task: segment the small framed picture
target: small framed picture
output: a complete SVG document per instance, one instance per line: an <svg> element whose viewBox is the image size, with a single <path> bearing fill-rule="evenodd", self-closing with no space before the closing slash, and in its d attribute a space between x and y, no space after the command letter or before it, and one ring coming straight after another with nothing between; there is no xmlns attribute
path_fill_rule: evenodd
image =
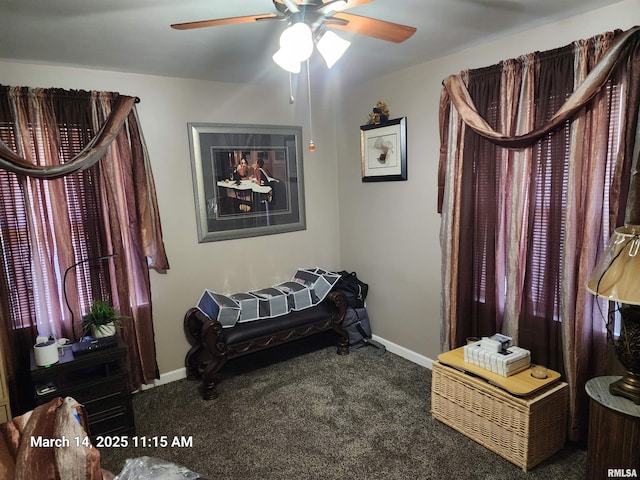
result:
<svg viewBox="0 0 640 480"><path fill-rule="evenodd" d="M390 120L383 124L373 124L361 126L361 154L362 182L392 181L407 180L406 124L406 117Z"/></svg>

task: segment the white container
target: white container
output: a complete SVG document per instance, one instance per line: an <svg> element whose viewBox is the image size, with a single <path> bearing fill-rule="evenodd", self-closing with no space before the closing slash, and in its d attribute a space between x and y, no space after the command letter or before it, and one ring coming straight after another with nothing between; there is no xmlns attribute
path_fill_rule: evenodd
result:
<svg viewBox="0 0 640 480"><path fill-rule="evenodd" d="M340 277L339 275L317 268L313 269L299 269L293 277L292 281L302 284L312 290L312 302L314 305L321 302L331 290Z"/></svg>
<svg viewBox="0 0 640 480"><path fill-rule="evenodd" d="M54 340L47 340L46 342L36 343L33 348L34 348L34 352L35 362L37 366L46 366L51 365L57 363L59 359L58 352L58 343Z"/></svg>
<svg viewBox="0 0 640 480"><path fill-rule="evenodd" d="M223 327L231 327L235 325L239 318L240 314L240 307L234 300L224 295L213 292L209 290L205 290L202 295L197 306L202 312L210 318L219 321Z"/></svg>
<svg viewBox="0 0 640 480"><path fill-rule="evenodd" d="M283 315L289 312L286 294L276 288L270 287L263 289L250 292L251 294L256 296L259 300L260 318L273 317Z"/></svg>
<svg viewBox="0 0 640 480"><path fill-rule="evenodd" d="M291 281L282 283L274 287L283 292L287 295L287 301L290 310L299 310L313 306L311 291L306 285Z"/></svg>
<svg viewBox="0 0 640 480"><path fill-rule="evenodd" d="M256 296L249 293L242 292L233 294L230 296L240 307L240 314L238 322L246 322L256 320L259 318L259 300Z"/></svg>

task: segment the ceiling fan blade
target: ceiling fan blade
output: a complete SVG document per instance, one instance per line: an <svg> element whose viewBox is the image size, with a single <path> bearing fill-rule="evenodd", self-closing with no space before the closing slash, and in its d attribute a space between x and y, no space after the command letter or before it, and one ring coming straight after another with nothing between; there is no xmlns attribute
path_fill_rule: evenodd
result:
<svg viewBox="0 0 640 480"><path fill-rule="evenodd" d="M316 11L321 14L325 16L330 16L331 14L364 4L369 3L374 0L323 0L322 4Z"/></svg>
<svg viewBox="0 0 640 480"><path fill-rule="evenodd" d="M324 16L328 16L347 7L347 3L346 0L327 0L320 6L315 9L316 12Z"/></svg>
<svg viewBox="0 0 640 480"><path fill-rule="evenodd" d="M276 8L280 11L282 11L280 7L279 9L277 4L281 4L285 6L287 10L291 13L296 13L300 12L300 9L298 4L293 0L273 0L274 4L276 4Z"/></svg>
<svg viewBox="0 0 640 480"><path fill-rule="evenodd" d="M519 11L525 8L524 4L525 2L517 0L456 0L456 1L469 4L476 4L476 5L500 9Z"/></svg>
<svg viewBox="0 0 640 480"><path fill-rule="evenodd" d="M244 16L209 20L172 24L171 28L182 30L186 30L207 27L236 24L247 23L268 19L278 19L282 17L274 14L263 14L265 15Z"/></svg>
<svg viewBox="0 0 640 480"><path fill-rule="evenodd" d="M348 13L338 12L326 21L326 26L328 27L357 33L396 43L400 43L408 39L416 32L416 28L376 19L356 15ZM330 24L332 18L349 21L347 25L339 24Z"/></svg>
<svg viewBox="0 0 640 480"><path fill-rule="evenodd" d="M339 9L339 10L343 10L352 8L360 5L369 3L373 1L374 0L348 0L347 5L344 7Z"/></svg>

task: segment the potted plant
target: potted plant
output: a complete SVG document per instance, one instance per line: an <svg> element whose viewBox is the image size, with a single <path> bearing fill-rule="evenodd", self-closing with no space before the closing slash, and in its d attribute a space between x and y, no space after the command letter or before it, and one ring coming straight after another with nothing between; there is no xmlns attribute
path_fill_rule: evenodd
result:
<svg viewBox="0 0 640 480"><path fill-rule="evenodd" d="M121 319L127 318L118 314L112 305L108 302L100 300L93 300L90 311L84 315L82 323L83 335L85 336L90 333L95 338L112 336L116 334L116 328L121 326Z"/></svg>

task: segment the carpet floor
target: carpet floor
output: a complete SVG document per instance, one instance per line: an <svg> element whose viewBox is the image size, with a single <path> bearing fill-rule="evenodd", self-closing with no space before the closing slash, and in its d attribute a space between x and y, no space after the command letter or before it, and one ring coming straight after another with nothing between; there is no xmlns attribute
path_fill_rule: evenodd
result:
<svg viewBox="0 0 640 480"><path fill-rule="evenodd" d="M559 452L528 473L430 416L431 371L388 352L381 356L371 349L353 351L349 356L338 356L333 338L317 334L311 339L302 340L231 361L220 371L217 400L203 401L198 390L199 382L180 380L135 394L133 400L138 437L158 437L145 446L101 449L103 468L120 473L127 458L149 456L180 464L211 479L275 480L312 479L327 480L348 478L402 480L406 479L445 480L477 479L490 480L544 479L581 480L586 476L586 450L569 443Z"/></svg>

